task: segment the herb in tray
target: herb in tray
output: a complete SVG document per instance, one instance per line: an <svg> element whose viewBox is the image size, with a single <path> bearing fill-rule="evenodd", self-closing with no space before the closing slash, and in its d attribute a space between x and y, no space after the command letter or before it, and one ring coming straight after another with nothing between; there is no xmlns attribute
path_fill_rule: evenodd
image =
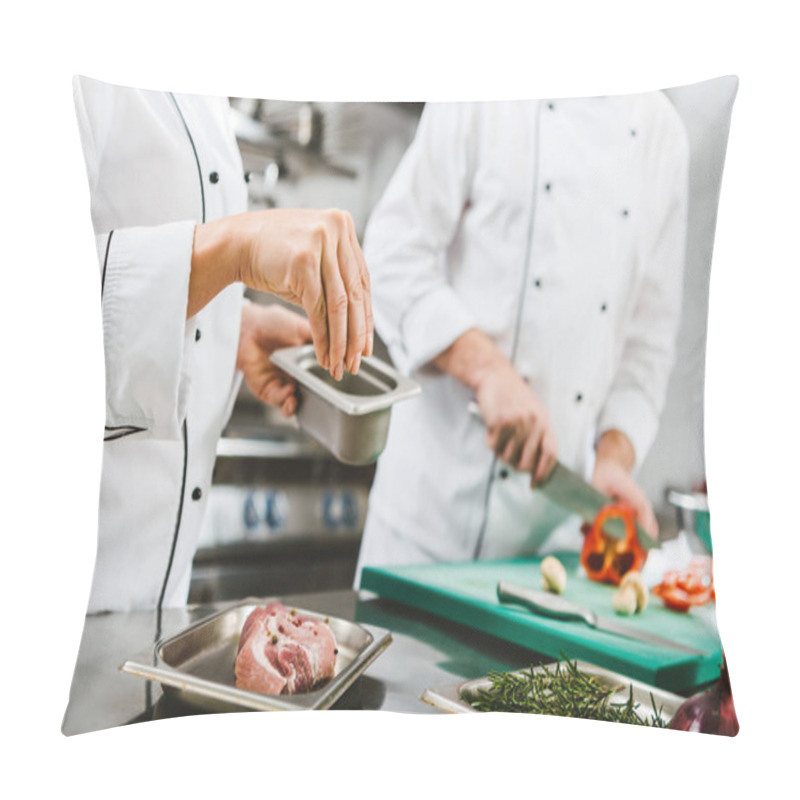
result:
<svg viewBox="0 0 800 800"><path fill-rule="evenodd" d="M639 704L634 702L632 685L626 702L611 702L611 697L617 693L621 687L609 686L596 678L579 671L576 663L567 659L557 663L553 668L543 667L531 667L519 673L490 672L487 676L492 684L489 690L478 690L477 697L465 698L477 710L544 714L615 722L664 728L667 724L662 717L661 709L656 707L654 699L651 694L652 714L644 715L639 712Z"/></svg>

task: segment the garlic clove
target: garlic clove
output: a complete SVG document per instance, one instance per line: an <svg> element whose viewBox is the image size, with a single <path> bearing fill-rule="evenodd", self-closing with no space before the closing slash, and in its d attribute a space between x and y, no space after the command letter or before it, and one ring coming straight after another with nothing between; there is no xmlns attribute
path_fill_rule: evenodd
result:
<svg viewBox="0 0 800 800"><path fill-rule="evenodd" d="M614 594L612 598L612 606L614 611L618 614L628 616L636 613L637 609L637 594L633 586L629 585L624 587L621 586Z"/></svg>
<svg viewBox="0 0 800 800"><path fill-rule="evenodd" d="M558 594L562 594L566 586L567 577L565 568L561 562L554 556L547 556L541 561L540 568L542 579L542 585L545 590Z"/></svg>
<svg viewBox="0 0 800 800"><path fill-rule="evenodd" d="M621 579L620 588L632 587L635 592L637 606L635 611L640 612L646 608L649 597L649 593L640 572L636 571L630 571Z"/></svg>

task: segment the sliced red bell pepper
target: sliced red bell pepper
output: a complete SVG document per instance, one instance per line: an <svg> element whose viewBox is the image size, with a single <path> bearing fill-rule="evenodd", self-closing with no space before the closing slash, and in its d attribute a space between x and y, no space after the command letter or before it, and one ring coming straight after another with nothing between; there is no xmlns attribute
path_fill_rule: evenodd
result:
<svg viewBox="0 0 800 800"><path fill-rule="evenodd" d="M590 528L584 529L585 535L580 561L590 579L600 582L605 582L618 585L626 573L632 570L640 570L646 559L646 552L639 543L635 526L635 513L631 507L621 503L615 503L606 506L600 510ZM616 539L605 534L603 530L604 523L613 518L620 518L624 521L626 534L623 539Z"/></svg>

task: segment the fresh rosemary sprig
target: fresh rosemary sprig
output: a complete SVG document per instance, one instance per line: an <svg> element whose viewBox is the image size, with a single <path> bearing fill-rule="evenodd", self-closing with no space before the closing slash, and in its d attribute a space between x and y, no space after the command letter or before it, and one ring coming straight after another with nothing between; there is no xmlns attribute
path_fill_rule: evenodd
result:
<svg viewBox="0 0 800 800"><path fill-rule="evenodd" d="M666 727L661 708L657 708L651 692L652 715L639 714L639 704L634 701L632 684L629 688L628 699L624 702L611 702L611 698L622 688L604 684L596 678L579 671L577 663L565 658L551 669L530 667L526 670L516 673L489 672L488 677L492 688L478 690L477 697L465 698L476 710L544 714L615 722L661 728Z"/></svg>

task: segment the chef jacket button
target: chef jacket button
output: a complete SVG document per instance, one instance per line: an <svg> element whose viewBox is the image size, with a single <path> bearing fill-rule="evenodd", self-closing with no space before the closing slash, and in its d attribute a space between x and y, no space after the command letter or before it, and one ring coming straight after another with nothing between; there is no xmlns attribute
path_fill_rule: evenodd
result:
<svg viewBox="0 0 800 800"><path fill-rule="evenodd" d="M553 102L548 102L547 106L549 110L553 111L555 107Z"/></svg>
<svg viewBox="0 0 800 800"><path fill-rule="evenodd" d="M551 188L551 184L548 182L549 183L545 183L544 188L546 192L550 192Z"/></svg>
<svg viewBox="0 0 800 800"><path fill-rule="evenodd" d="M607 309L607 305L606 303L602 303L600 308L601 312L605 312Z"/></svg>
<svg viewBox="0 0 800 800"><path fill-rule="evenodd" d="M196 501L199 500L202 496L202 491L200 487L195 487L192 492L191 498Z"/></svg>
<svg viewBox="0 0 800 800"><path fill-rule="evenodd" d="M580 403L582 401L583 397L582 393L578 392L580 393L577 393L575 399L577 403Z"/></svg>
<svg viewBox="0 0 800 800"><path fill-rule="evenodd" d="M534 286L537 288L541 288L541 280L538 278L537 277L534 281Z"/></svg>
<svg viewBox="0 0 800 800"><path fill-rule="evenodd" d="M632 129L630 130L630 134L632 137L636 137L637 133L636 129Z"/></svg>
<svg viewBox="0 0 800 800"><path fill-rule="evenodd" d="M500 478L504 480L508 478L509 474L509 470L504 467L500 469L498 474Z"/></svg>
<svg viewBox="0 0 800 800"><path fill-rule="evenodd" d="M201 337L201 330L198 328L195 333L195 341L199 341Z"/></svg>
<svg viewBox="0 0 800 800"><path fill-rule="evenodd" d="M244 179L245 183L250 183L251 179L251 172L247 171L249 172L244 173Z"/></svg>
<svg viewBox="0 0 800 800"><path fill-rule="evenodd" d="M622 212L621 211L623 217L628 217L629 215L629 210L627 209L623 209Z"/></svg>
<svg viewBox="0 0 800 800"><path fill-rule="evenodd" d="M211 172L209 176L209 180L212 184L216 184L219 180L219 176L218 172L214 171L212 172Z"/></svg>

